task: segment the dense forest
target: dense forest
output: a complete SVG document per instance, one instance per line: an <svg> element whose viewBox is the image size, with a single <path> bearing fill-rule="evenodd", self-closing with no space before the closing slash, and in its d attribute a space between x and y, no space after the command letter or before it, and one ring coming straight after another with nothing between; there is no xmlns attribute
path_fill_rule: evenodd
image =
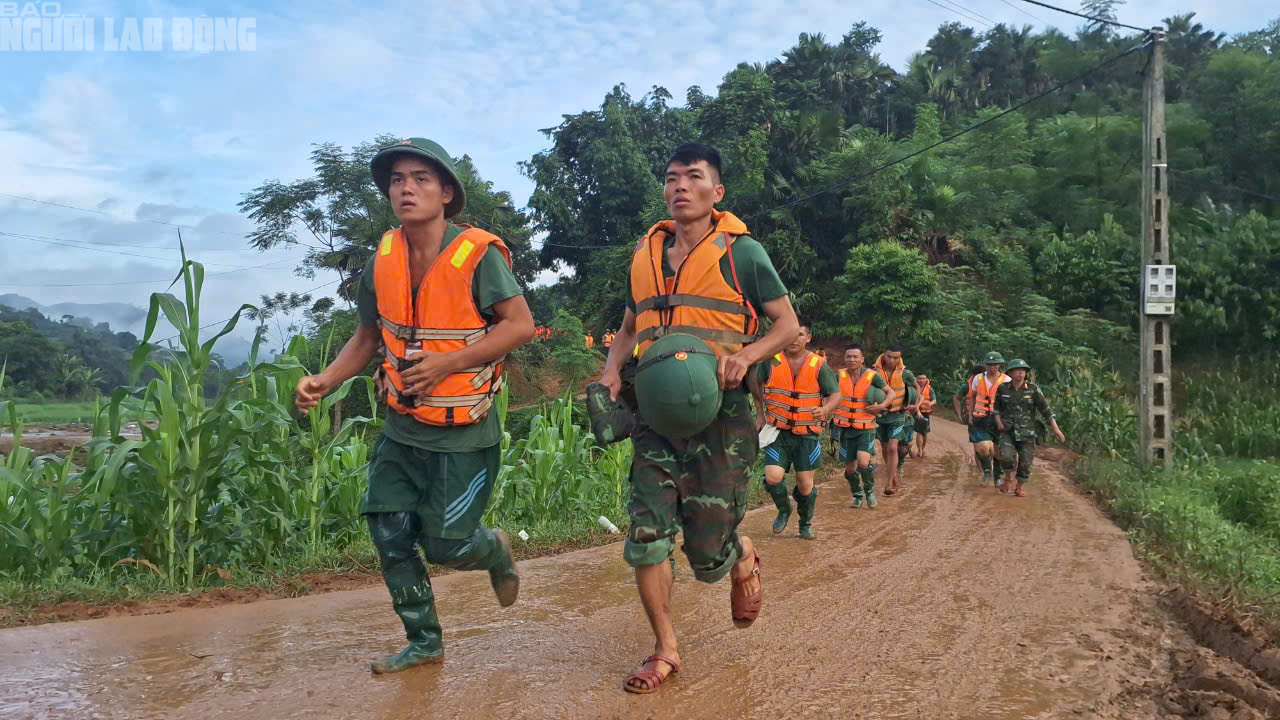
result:
<svg viewBox="0 0 1280 720"><path fill-rule="evenodd" d="M805 33L781 57L764 63L743 62L726 74L714 95L692 86L680 105L660 86L637 98L619 84L594 108L571 114L545 133L550 146L520 165L536 187L524 211L461 158L470 203L463 221L493 229L513 243L518 275L527 282L543 269L560 269L560 281L528 295L540 323L565 309L596 334L616 325L622 313L627 255L638 236L664 213L659 179L670 148L692 138L717 146L725 156L726 208L743 218L769 251L801 313L812 321L820 339L860 337L869 343L907 342L915 364L953 372L991 346L1024 356L1051 378L1062 359L1094 356L1131 370L1136 319L1143 66L1149 56L1141 33L1121 34L1105 23L1087 23L1072 33L997 25L983 33L957 23L944 24L901 73L880 59L880 31L859 22L838 37ZM1280 19L1259 30L1229 38L1198 23L1192 13L1165 18L1172 243L1181 282L1175 341L1184 350L1232 353L1274 349L1280 324L1280 130ZM260 224L251 242L261 248L297 240L294 218L302 217L313 249L303 271L339 270L346 295L382 229L394 223L389 208L368 179L366 162L383 137L346 152L332 143L315 146L315 177L289 184L270 181L246 194L241 209ZM1100 0L1089 11L1106 16L1117 3ZM987 121L928 152L912 154Z"/></svg>

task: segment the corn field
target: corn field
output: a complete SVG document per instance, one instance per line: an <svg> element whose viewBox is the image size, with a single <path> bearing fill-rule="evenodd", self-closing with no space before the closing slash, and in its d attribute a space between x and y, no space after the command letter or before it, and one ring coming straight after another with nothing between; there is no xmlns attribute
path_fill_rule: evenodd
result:
<svg viewBox="0 0 1280 720"><path fill-rule="evenodd" d="M246 371L209 402L202 389L217 340L233 331L247 304L209 339L200 339L200 298L205 270L183 256L183 300L167 293L152 294L143 341L131 364L135 380L149 366L156 376L144 385L120 388L96 416L92 440L65 457L38 455L20 446L24 425L15 403L0 402L0 425L13 433L13 451L0 459L0 577L21 582L45 582L103 574L123 581L136 572L155 573L162 586L176 589L200 586L209 574L250 566L266 566L328 546L353 544L366 533L360 511L373 435L381 425L376 417L349 417L334 425L335 408L352 392L369 392L370 407L377 407L369 377L353 377L304 417L293 411L293 386L306 371L296 359L306 355L307 341L300 336L272 362L256 362L257 342ZM561 399L535 417L526 438L503 438L503 462L487 521L516 530L572 516L591 526L602 513L618 523L624 518L629 442L599 449L590 433L573 423L569 399ZM177 330L176 345L162 348L151 343L161 314ZM136 419L141 438L125 438L125 418ZM506 417L505 393L498 410Z"/></svg>

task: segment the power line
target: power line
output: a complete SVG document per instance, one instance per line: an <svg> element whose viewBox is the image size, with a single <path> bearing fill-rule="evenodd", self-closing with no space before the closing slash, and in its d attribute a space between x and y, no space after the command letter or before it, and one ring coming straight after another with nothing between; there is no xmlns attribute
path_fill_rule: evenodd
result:
<svg viewBox="0 0 1280 720"><path fill-rule="evenodd" d="M987 25L989 24L963 12L941 4L935 0L925 0L928 2L938 7L960 16L972 22L982 25Z"/></svg>
<svg viewBox="0 0 1280 720"><path fill-rule="evenodd" d="M36 236L4 231L0 231L0 236L19 238L49 245L59 246L117 255L170 262L174 258L168 258L127 252L77 244L73 241L45 236ZM221 263L203 263L207 266L213 266L243 269L248 269L252 266Z"/></svg>
<svg viewBox="0 0 1280 720"><path fill-rule="evenodd" d="M192 230L198 232L210 234L221 234L236 237L243 240L244 234L227 231L206 230L193 226L152 219L145 219L129 218L109 212L49 201L13 194L0 192L0 197L6 197L49 206L96 214L127 222L140 223L150 223L170 227Z"/></svg>
<svg viewBox="0 0 1280 720"><path fill-rule="evenodd" d="M994 20L993 19L954 0L941 0L948 4L959 8L966 12L988 21L992 24L998 24L998 21Z"/></svg>
<svg viewBox="0 0 1280 720"><path fill-rule="evenodd" d="M179 246L123 243L100 241L62 238L58 237L17 233L13 233L24 237L69 242L84 245L132 248L154 250L179 250ZM199 247L193 249L200 253L211 252L231 252L242 253L249 251L245 248L211 248Z"/></svg>
<svg viewBox="0 0 1280 720"><path fill-rule="evenodd" d="M1094 73L1148 46L1148 42L1145 41L1107 59L1089 69L1017 104L991 117L976 123L925 147L815 192L769 209L754 213L743 218L747 220L800 204L817 197L852 184L951 142L966 134L979 129L1085 78ZM625 244L605 245L571 245L544 241L539 247L547 246L574 249L608 249L626 246Z"/></svg>
<svg viewBox="0 0 1280 720"><path fill-rule="evenodd" d="M20 284L16 283L0 283L0 287L45 287L50 288L73 287L101 287L135 285L157 283L168 283L173 281L175 277L171 277L145 280L136 280L120 282L55 284L35 283ZM205 274L210 277L266 268L286 262L293 262L298 258L288 258L256 266L246 266L242 268Z"/></svg>
<svg viewBox="0 0 1280 720"><path fill-rule="evenodd" d="M239 314L231 316L223 320L200 326L197 330L202 330L221 325L224 325ZM300 295L305 295L325 287L341 282L341 278L298 293ZM178 333L163 339L149 343L153 345L164 343L179 337L181 333Z"/></svg>
<svg viewBox="0 0 1280 720"><path fill-rule="evenodd" d="M1048 26L1052 24L1047 21L1028 11L1020 6L1016 5L1008 0L999 0L1004 4L1038 21L1043 25Z"/></svg>
<svg viewBox="0 0 1280 720"><path fill-rule="evenodd" d="M1042 7L1089 20L1093 22L1131 29L1139 32L1146 33L1150 31L1150 28L1143 28L1125 24L1104 17L1092 16L1059 7L1037 0L1022 0L1025 2Z"/></svg>

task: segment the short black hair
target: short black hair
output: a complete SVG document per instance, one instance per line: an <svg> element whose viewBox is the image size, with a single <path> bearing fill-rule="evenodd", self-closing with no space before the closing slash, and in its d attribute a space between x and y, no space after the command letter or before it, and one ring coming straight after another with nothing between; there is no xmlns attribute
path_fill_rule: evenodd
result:
<svg viewBox="0 0 1280 720"><path fill-rule="evenodd" d="M798 328L802 328L806 330L808 334L812 335L812 326L808 319L804 318L798 318Z"/></svg>
<svg viewBox="0 0 1280 720"><path fill-rule="evenodd" d="M667 169L673 162L688 166L700 161L704 161L715 170L718 181L722 173L722 163L721 154L714 148L704 144L695 142L687 142L676 147L666 164Z"/></svg>
<svg viewBox="0 0 1280 720"><path fill-rule="evenodd" d="M851 343L845 347L845 352L852 350L857 350L862 351L862 346L858 343Z"/></svg>
<svg viewBox="0 0 1280 720"><path fill-rule="evenodd" d="M894 343L887 346L885 352L895 352L899 353L903 352L903 345Z"/></svg>

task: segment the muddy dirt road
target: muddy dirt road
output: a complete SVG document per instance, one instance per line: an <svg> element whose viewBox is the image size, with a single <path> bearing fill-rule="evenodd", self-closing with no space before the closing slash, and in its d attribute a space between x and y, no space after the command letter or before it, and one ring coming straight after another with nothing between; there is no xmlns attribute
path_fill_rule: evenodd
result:
<svg viewBox="0 0 1280 720"><path fill-rule="evenodd" d="M392 676L370 677L367 662L402 646L401 630L382 588L151 616L125 617L0 631L0 717L213 718L615 717L746 718L813 717L870 718L1195 717L1231 719L1280 717L1280 695L1238 666L1196 646L1185 629L1155 600L1159 588L1145 580L1123 534L1069 484L1050 461L1041 463L1029 499L1015 499L978 485L961 426L937 420L928 460L908 462L901 496L884 499L875 511L848 508L848 487L832 473L822 485L813 543L796 538L794 518L787 535L770 535L771 509L750 513L743 526L762 549L765 601L761 619L749 630L735 630L729 619L728 584L696 584L681 561L674 598L685 667L654 696L623 693L622 678L651 649L651 637L619 545L524 562L521 601L505 611L496 606L484 574L458 573L435 581L447 646L447 663Z"/></svg>

